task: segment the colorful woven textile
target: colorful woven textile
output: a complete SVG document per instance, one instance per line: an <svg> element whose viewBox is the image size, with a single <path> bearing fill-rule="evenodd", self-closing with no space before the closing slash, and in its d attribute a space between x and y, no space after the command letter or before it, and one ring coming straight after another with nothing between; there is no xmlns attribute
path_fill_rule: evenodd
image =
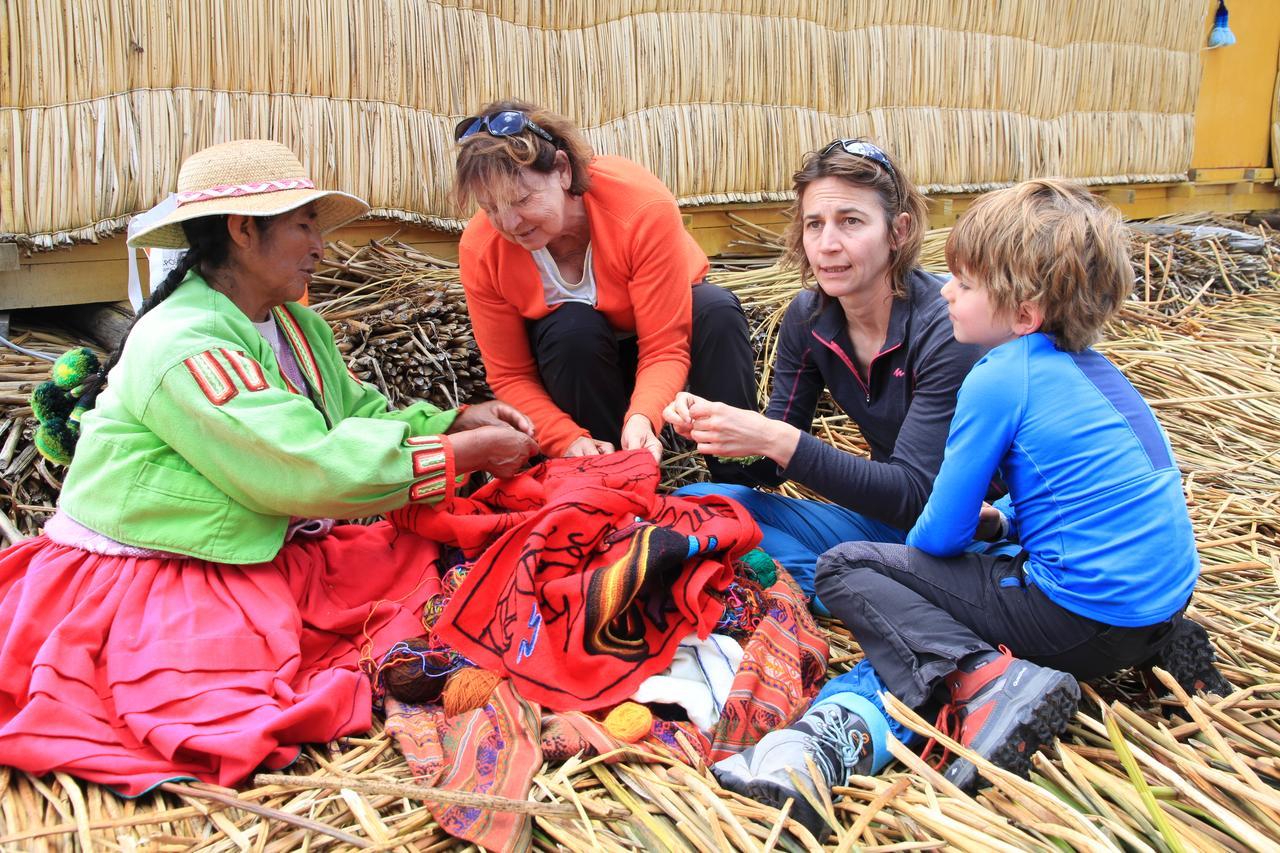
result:
<svg viewBox="0 0 1280 853"><path fill-rule="evenodd" d="M475 562L434 625L434 636L484 668L510 677L522 696L556 710L592 710L618 704L632 694L642 680L668 667L680 639L694 632L705 639L723 613L722 595L733 578L733 562L758 542L759 529L741 506L721 496L667 497L657 495L658 467L647 451L634 451L603 456L551 460L514 479L489 483L469 498L457 498L437 509L414 505L393 514L393 522L430 539L460 546Z"/></svg>
<svg viewBox="0 0 1280 853"><path fill-rule="evenodd" d="M803 713L819 690L826 673L829 647L808 609L804 595L788 573L778 566L777 580L766 592L765 613L744 648L744 656L714 734L711 760L717 761L754 745L764 734L787 725Z"/></svg>
<svg viewBox="0 0 1280 853"><path fill-rule="evenodd" d="M417 782L450 790L526 799L532 779L545 761L563 761L575 755L588 757L626 749L606 761L634 760L650 752L690 760L676 739L678 730L705 763L710 745L692 724L655 721L653 733L639 743L625 744L610 736L601 722L583 712L539 713L537 706L520 699L510 680L503 680L483 708L448 719L438 705L407 705L388 697L386 730L396 739ZM481 810L427 801L426 806L442 827L452 835L491 850L528 849L531 827L529 816Z"/></svg>
<svg viewBox="0 0 1280 853"><path fill-rule="evenodd" d="M446 719L439 705L419 706L405 705L387 698L387 731L395 736L415 778L422 784L452 790L522 799L527 797L534 775L542 768L543 755L540 743L538 710L518 696L508 679L497 687L486 705L468 714ZM427 801L426 805L442 828L452 835L494 850L528 849L530 842L531 823L526 815Z"/></svg>

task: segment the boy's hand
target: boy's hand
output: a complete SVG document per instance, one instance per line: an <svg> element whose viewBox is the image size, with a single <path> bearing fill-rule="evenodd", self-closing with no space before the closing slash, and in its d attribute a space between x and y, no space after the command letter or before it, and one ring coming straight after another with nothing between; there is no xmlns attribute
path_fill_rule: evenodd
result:
<svg viewBox="0 0 1280 853"><path fill-rule="evenodd" d="M978 526L974 537L981 541L993 542L1007 538L1008 528L1008 523L1003 513L990 504L984 502L980 510Z"/></svg>

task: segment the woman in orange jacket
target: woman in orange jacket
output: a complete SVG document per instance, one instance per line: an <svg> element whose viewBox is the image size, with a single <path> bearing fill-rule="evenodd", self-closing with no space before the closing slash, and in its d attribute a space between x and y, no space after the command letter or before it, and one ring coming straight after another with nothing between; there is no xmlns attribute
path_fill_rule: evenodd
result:
<svg viewBox="0 0 1280 853"><path fill-rule="evenodd" d="M463 234L459 253L462 278L475 335L493 391L532 418L542 451L553 456L592 455L617 449L645 448L660 459L661 410L685 387L731 405L755 408L756 392L753 357L744 316L735 296L705 281L709 261L684 227L675 198L659 180L640 165L616 156L595 156L579 130L565 117L522 102L503 100L458 123L457 198L466 207L479 206Z"/></svg>

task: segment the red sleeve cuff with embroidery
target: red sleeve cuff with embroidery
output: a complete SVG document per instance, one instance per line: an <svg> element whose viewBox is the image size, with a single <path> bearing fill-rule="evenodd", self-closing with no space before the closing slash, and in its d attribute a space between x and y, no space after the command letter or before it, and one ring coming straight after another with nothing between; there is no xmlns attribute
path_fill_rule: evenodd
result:
<svg viewBox="0 0 1280 853"><path fill-rule="evenodd" d="M409 486L409 502L436 505L451 498L454 494L455 476L454 454L449 439L443 435L423 435L408 438L406 443L411 449L413 483Z"/></svg>

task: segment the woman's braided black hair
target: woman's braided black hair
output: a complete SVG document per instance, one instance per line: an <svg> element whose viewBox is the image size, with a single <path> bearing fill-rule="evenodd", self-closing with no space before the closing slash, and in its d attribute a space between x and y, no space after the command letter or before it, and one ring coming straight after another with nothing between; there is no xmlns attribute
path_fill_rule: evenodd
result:
<svg viewBox="0 0 1280 853"><path fill-rule="evenodd" d="M84 391L77 404L80 409L87 410L93 408L97 396L105 385L108 373L119 361L130 333L142 317L169 297L182 283L192 269L197 269L207 277L207 271L222 267L228 259L231 242L227 224L227 214L195 218L182 222L181 226L188 243L188 248L177 264L145 300L125 334L100 371L85 382ZM274 217L253 217L260 231L265 231Z"/></svg>

